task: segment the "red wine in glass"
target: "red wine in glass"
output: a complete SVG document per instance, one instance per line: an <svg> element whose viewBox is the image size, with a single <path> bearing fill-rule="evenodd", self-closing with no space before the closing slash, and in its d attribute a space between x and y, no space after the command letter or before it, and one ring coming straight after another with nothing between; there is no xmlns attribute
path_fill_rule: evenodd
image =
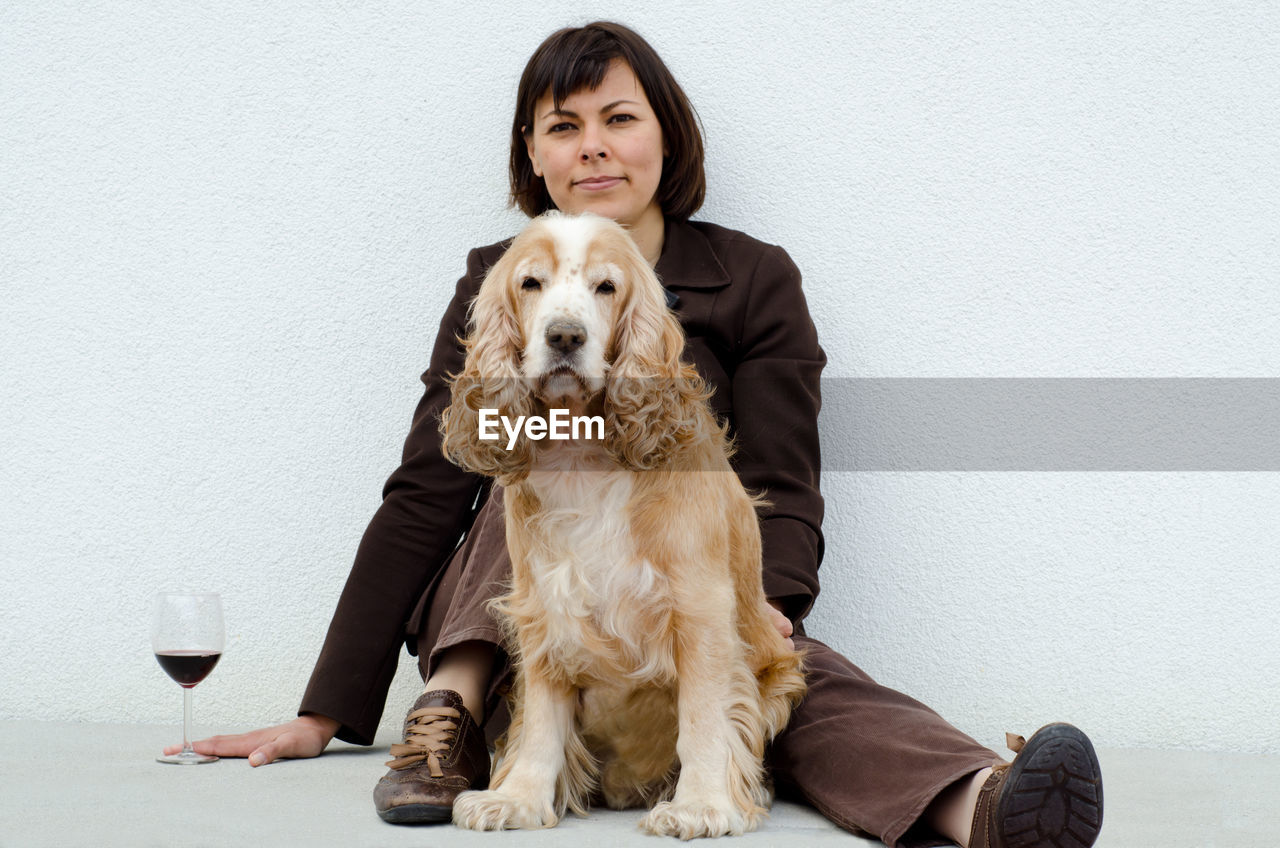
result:
<svg viewBox="0 0 1280 848"><path fill-rule="evenodd" d="M198 754L189 742L191 719L191 690L209 674L220 659L224 647L225 633L220 595L213 593L167 592L157 595L154 602L151 633L153 653L163 670L183 688L184 711L182 752L176 755L157 757L158 762L177 764L199 764L216 762L218 757Z"/></svg>
<svg viewBox="0 0 1280 848"><path fill-rule="evenodd" d="M159 651L155 655L163 670L176 682L186 688L192 688L203 680L214 668L221 656L221 652L207 652L191 650Z"/></svg>

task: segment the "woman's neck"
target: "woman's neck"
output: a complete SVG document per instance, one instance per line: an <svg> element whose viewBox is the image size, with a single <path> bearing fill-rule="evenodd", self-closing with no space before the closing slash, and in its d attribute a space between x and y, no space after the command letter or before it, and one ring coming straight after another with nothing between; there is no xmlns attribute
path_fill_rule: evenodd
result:
<svg viewBox="0 0 1280 848"><path fill-rule="evenodd" d="M656 204L650 204L636 222L630 225L624 225L646 260L651 267L656 266L663 249L665 230L665 221L660 207Z"/></svg>

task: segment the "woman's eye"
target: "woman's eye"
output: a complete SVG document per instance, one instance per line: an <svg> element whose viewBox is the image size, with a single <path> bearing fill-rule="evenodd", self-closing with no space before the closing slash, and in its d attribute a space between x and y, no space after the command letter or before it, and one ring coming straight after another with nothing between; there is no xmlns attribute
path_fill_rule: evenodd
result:
<svg viewBox="0 0 1280 848"><path fill-rule="evenodd" d="M541 286L540 282L535 278L531 277L526 277L522 284L522 290L539 290Z"/></svg>
<svg viewBox="0 0 1280 848"><path fill-rule="evenodd" d="M619 113L610 117L609 121L627 122L635 120L634 116L626 113Z"/></svg>
<svg viewBox="0 0 1280 848"><path fill-rule="evenodd" d="M615 290L614 284L609 280L605 280L598 285L594 291L598 294L612 294Z"/></svg>
<svg viewBox="0 0 1280 848"><path fill-rule="evenodd" d="M548 132L553 133L574 129L574 125L567 122L562 122L554 125L549 128Z"/></svg>

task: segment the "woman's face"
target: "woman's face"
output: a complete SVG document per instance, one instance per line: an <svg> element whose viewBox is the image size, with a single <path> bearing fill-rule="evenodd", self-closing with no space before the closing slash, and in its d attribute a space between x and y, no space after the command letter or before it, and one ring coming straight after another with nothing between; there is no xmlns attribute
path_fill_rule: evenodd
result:
<svg viewBox="0 0 1280 848"><path fill-rule="evenodd" d="M614 59L600 85L594 90L582 89L571 94L555 111L549 90L536 102L532 132L525 137L534 172L542 178L556 207L568 213L594 212L631 228L655 218L660 224L662 212L655 199L666 151L661 127L635 74L626 62Z"/></svg>

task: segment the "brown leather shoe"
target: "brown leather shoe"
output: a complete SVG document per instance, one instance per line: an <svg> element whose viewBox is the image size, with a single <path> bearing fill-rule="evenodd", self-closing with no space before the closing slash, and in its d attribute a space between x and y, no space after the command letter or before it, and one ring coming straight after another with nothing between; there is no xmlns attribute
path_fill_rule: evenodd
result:
<svg viewBox="0 0 1280 848"><path fill-rule="evenodd" d="M1069 724L1058 723L1044 726L1028 740L1007 733L1008 746L1018 754L1013 763L997 766L980 791L968 848L1091 848L1099 834L1102 822L1103 798L1100 766L1090 740L1081 730Z"/></svg>
<svg viewBox="0 0 1280 848"><path fill-rule="evenodd" d="M451 821L453 801L462 790L487 788L489 777L489 756L482 732L456 692L445 690L425 692L417 699L405 720L405 743L390 746L393 759L386 763L391 769L376 785L373 794L378 815L385 821L396 824L415 824Z"/></svg>

